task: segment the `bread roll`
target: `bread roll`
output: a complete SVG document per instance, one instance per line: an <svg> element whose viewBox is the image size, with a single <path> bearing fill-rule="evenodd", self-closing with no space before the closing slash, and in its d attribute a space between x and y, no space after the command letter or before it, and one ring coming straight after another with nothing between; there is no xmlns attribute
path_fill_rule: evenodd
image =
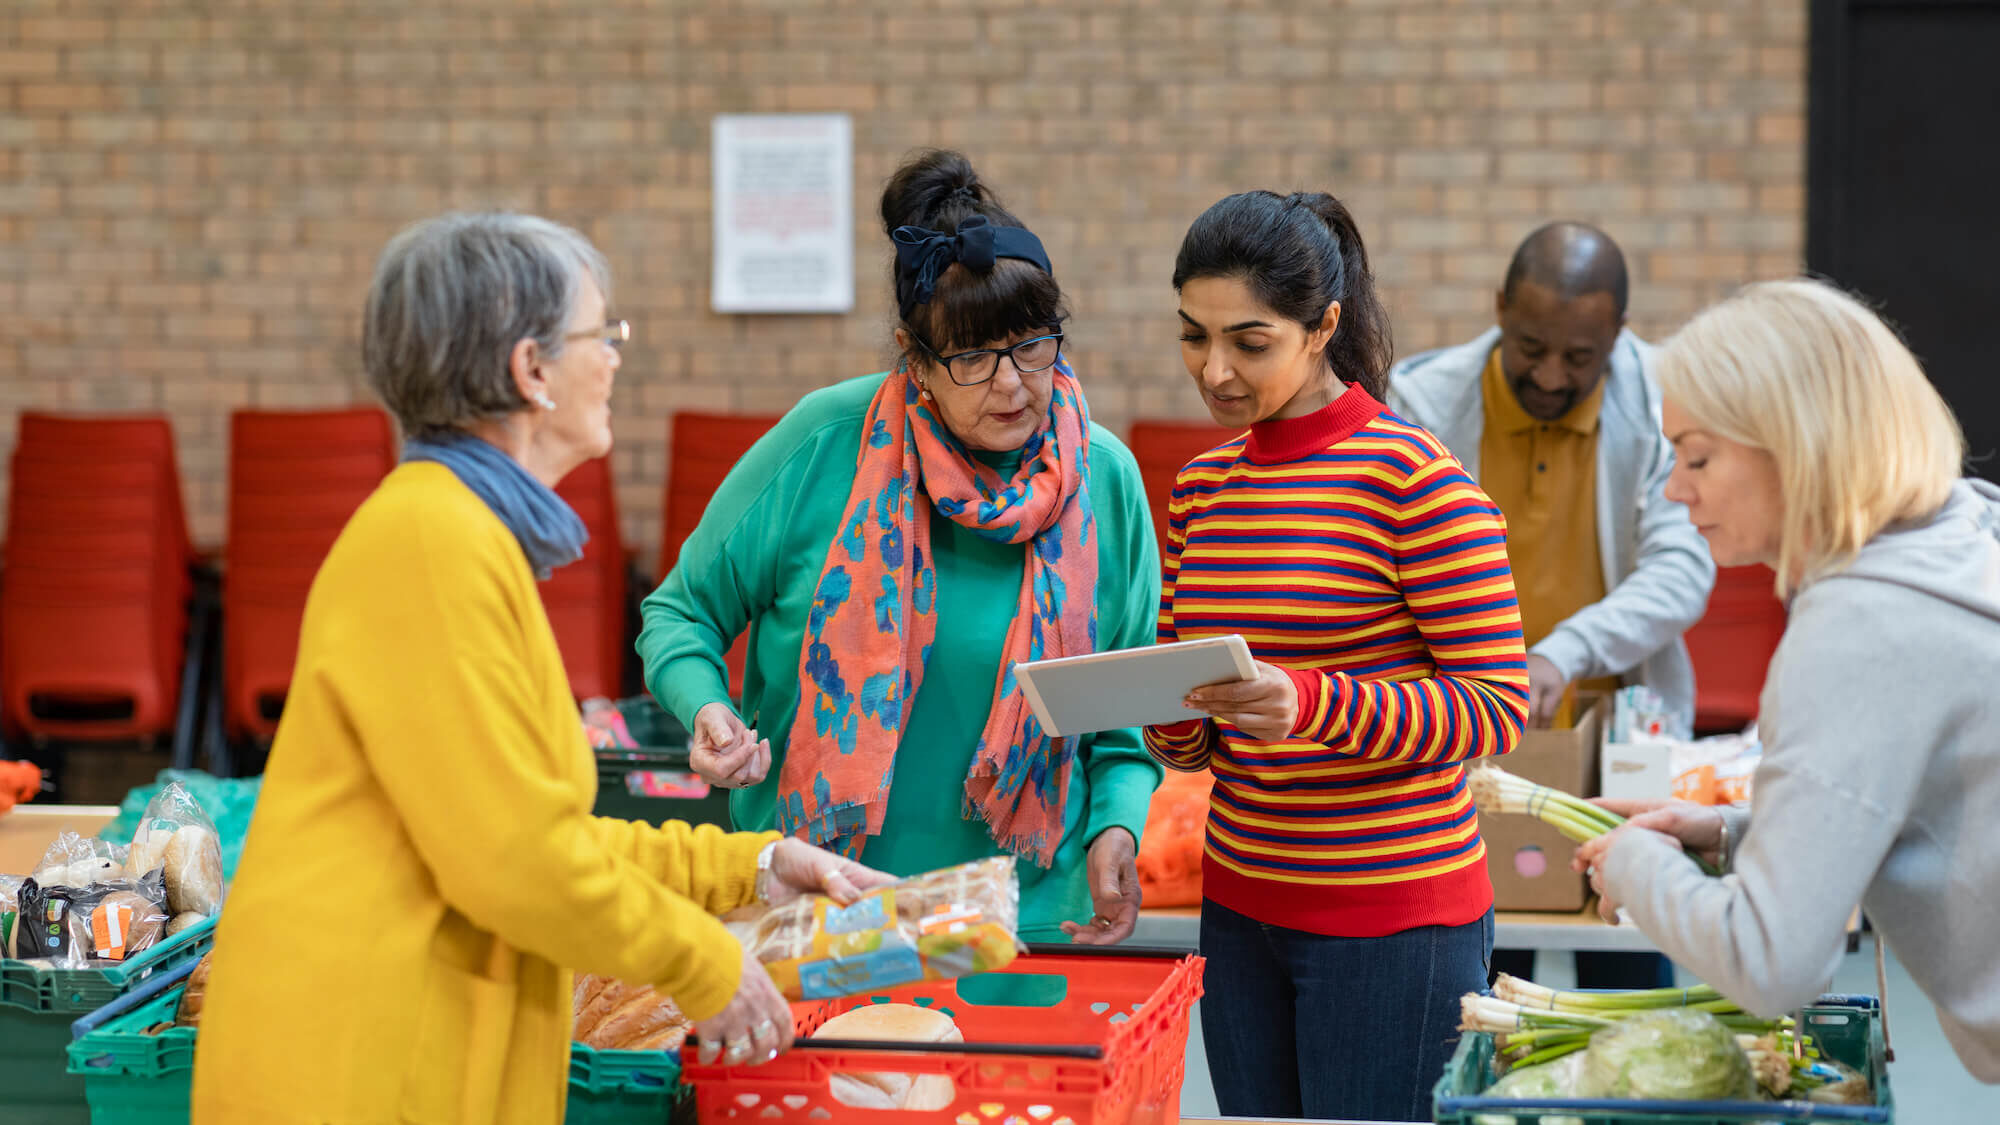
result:
<svg viewBox="0 0 2000 1125"><path fill-rule="evenodd" d="M205 991L209 976L212 953L203 956L189 976L176 1011L175 1024L179 1026L198 1026L201 1011L205 1001Z"/></svg>
<svg viewBox="0 0 2000 1125"><path fill-rule="evenodd" d="M934 1009L902 1004L880 1004L858 1007L829 1020L813 1033L814 1038L943 1043L963 1042L962 1034L950 1017ZM949 1106L955 1098L955 1084L945 1075L913 1075L905 1073L835 1073L829 1081L830 1093L843 1105L864 1108L935 1111Z"/></svg>
<svg viewBox="0 0 2000 1125"><path fill-rule="evenodd" d="M206 916L195 912L185 912L174 915L165 927L164 936L171 937L205 920Z"/></svg>
<svg viewBox="0 0 2000 1125"><path fill-rule="evenodd" d="M135 839L128 854L125 870L127 877L136 880L143 878L146 874L164 867L166 852L173 833L162 828L150 828Z"/></svg>
<svg viewBox="0 0 2000 1125"><path fill-rule="evenodd" d="M586 997L581 1007L576 1010L573 1026L573 1038L581 1043L598 1027L606 1015L624 1001L631 993L630 987L619 981L599 978L600 987Z"/></svg>
<svg viewBox="0 0 2000 1125"><path fill-rule="evenodd" d="M222 905L223 879L219 841L212 831L197 825L188 825L175 832L168 844L164 857L165 877L169 905L173 913L195 912L204 915L217 915Z"/></svg>
<svg viewBox="0 0 2000 1125"><path fill-rule="evenodd" d="M639 1049L638 1044L679 1027L684 1039L689 1023L673 1002L649 988L633 991L624 1002L605 1016L583 1041L587 1045L601 1049Z"/></svg>

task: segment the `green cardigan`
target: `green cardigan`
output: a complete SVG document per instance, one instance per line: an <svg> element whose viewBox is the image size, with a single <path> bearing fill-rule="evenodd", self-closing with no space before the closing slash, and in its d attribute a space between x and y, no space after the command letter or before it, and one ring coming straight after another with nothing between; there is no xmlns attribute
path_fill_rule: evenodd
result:
<svg viewBox="0 0 2000 1125"><path fill-rule="evenodd" d="M799 670L806 614L853 484L864 416L885 375L877 373L810 393L731 469L662 585L645 600L638 646L651 694L688 725L705 704L729 699L724 657L735 637L754 624L744 683L744 719L772 744L773 762L764 783L731 793L731 814L739 830L775 829L778 780L799 696ZM866 841L862 861L897 875L913 874L997 854L984 822L964 817L964 782L995 691L1004 637L1017 607L1027 546L993 543L931 511L931 532L938 587L936 641L897 756L882 834ZM1020 863L1023 938L1060 941L1062 920L1089 921L1086 847L1106 828L1124 826L1138 840L1161 772L1134 728L1084 736L1068 793L1064 836L1050 869ZM1099 555L1098 637L1106 650L1153 643L1159 595L1158 553L1138 469L1130 452L1106 429L1091 427L1092 498ZM1004 473L1018 457L991 458Z"/></svg>

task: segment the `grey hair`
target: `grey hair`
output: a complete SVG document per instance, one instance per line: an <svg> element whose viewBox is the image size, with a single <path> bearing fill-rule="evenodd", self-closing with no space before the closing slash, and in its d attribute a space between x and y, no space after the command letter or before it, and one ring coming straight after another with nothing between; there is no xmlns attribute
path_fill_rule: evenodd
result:
<svg viewBox="0 0 2000 1125"><path fill-rule="evenodd" d="M591 276L609 301L611 276L604 256L579 232L540 217L506 213L450 213L414 224L394 236L379 257L364 311L361 359L371 387L410 436L456 429L515 413L530 406L516 387L508 362L517 341L530 337L547 358L559 356L584 274Z"/></svg>

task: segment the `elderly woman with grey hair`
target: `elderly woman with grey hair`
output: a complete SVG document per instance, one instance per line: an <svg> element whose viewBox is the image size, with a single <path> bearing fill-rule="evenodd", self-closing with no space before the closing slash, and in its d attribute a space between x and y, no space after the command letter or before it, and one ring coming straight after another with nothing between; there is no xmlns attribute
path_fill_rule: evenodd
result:
<svg viewBox="0 0 2000 1125"><path fill-rule="evenodd" d="M236 883L218 930L194 1083L195 1121L556 1121L563 1113L574 969L655 986L694 1021L704 1052L749 1062L776 1056L792 1039L788 1005L714 916L739 906L822 891L847 902L888 877L795 840L672 823L661 827L591 816L596 772L534 579L579 556L585 533L551 487L574 467L610 449L609 397L628 328L606 314L610 275L602 255L575 231L535 217L474 213L436 218L401 232L383 252L366 305L362 351L369 381L409 435L403 462L356 512L321 567L304 612L294 678Z"/></svg>

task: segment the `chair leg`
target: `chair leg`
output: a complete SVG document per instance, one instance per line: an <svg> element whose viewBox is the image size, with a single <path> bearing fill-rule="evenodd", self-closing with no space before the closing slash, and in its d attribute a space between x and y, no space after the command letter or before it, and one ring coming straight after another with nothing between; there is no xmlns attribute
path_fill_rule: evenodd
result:
<svg viewBox="0 0 2000 1125"><path fill-rule="evenodd" d="M202 701L202 690L211 621L209 610L198 593L190 608L188 635L186 640L180 694L176 714L172 745L172 767L177 770L188 770L194 767L197 735Z"/></svg>

